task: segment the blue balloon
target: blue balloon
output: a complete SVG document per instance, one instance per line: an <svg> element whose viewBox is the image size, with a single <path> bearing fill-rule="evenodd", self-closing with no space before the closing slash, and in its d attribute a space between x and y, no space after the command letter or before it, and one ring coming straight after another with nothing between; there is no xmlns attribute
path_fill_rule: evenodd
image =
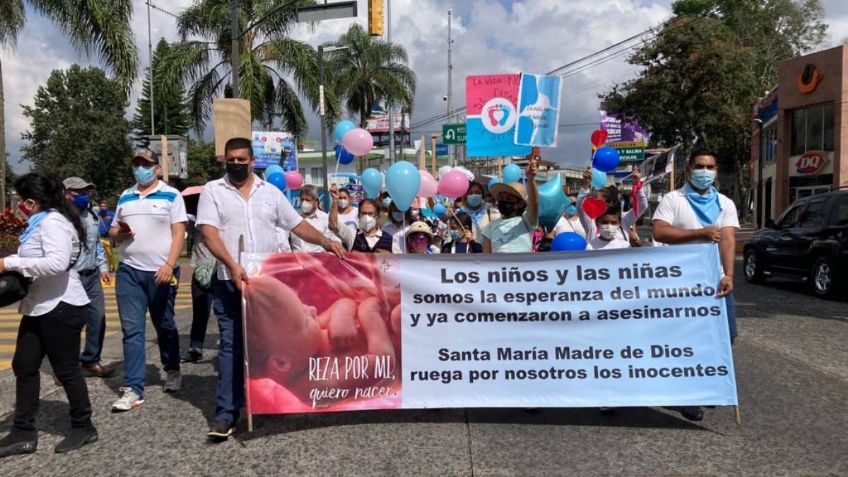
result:
<svg viewBox="0 0 848 477"><path fill-rule="evenodd" d="M620 159L618 150L609 146L605 146L598 149L595 153L593 159L593 167L599 171L608 172L612 171L619 165Z"/></svg>
<svg viewBox="0 0 848 477"><path fill-rule="evenodd" d="M347 132L358 127L356 124L349 120L341 120L335 127L334 132L334 136L337 143L341 144L344 137Z"/></svg>
<svg viewBox="0 0 848 477"><path fill-rule="evenodd" d="M280 172L276 172L266 176L266 181L276 187L281 191L285 191L286 187L286 182L285 175Z"/></svg>
<svg viewBox="0 0 848 477"><path fill-rule="evenodd" d="M274 164L273 165L269 165L265 170L264 174L266 178L267 178L276 173L284 174L284 169L280 165Z"/></svg>
<svg viewBox="0 0 848 477"><path fill-rule="evenodd" d="M416 197L420 187L420 175L418 170L412 163L405 161L398 161L389 168L386 173L386 185L389 195L396 206L400 211L404 212L409 209L413 201Z"/></svg>
<svg viewBox="0 0 848 477"><path fill-rule="evenodd" d="M499 178L498 177L494 177L490 179L487 185L488 188L491 188L493 185L501 182Z"/></svg>
<svg viewBox="0 0 848 477"><path fill-rule="evenodd" d="M555 252L572 251L581 251L586 249L587 243L583 237L574 232L565 232L557 235L551 243L551 250Z"/></svg>
<svg viewBox="0 0 848 477"><path fill-rule="evenodd" d="M519 182L522 177L522 169L518 165L514 164L508 164L503 170L503 182L508 184L512 183Z"/></svg>
<svg viewBox="0 0 848 477"><path fill-rule="evenodd" d="M339 164L345 165L349 164L355 160L355 156L338 144L335 149L336 155L336 159Z"/></svg>
<svg viewBox="0 0 848 477"><path fill-rule="evenodd" d="M564 193L562 185L561 177L558 173L550 180L538 188L539 202L539 222L542 227L547 230L553 229L567 207L571 201Z"/></svg>
<svg viewBox="0 0 848 477"><path fill-rule="evenodd" d="M364 170L361 177L361 181L366 194L366 197L370 199L376 199L380 194L382 187L382 175L376 168L369 168Z"/></svg>
<svg viewBox="0 0 848 477"><path fill-rule="evenodd" d="M436 216L438 217L442 217L447 213L446 208L443 204L439 203L437 203L432 209Z"/></svg>
<svg viewBox="0 0 848 477"><path fill-rule="evenodd" d="M606 173L595 168L593 168L592 171L591 186L596 189L600 189L606 187L607 181L607 175Z"/></svg>

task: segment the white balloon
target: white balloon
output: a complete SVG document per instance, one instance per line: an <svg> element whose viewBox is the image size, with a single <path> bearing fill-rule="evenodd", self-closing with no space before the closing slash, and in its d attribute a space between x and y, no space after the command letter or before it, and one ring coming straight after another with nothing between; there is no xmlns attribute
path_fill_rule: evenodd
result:
<svg viewBox="0 0 848 477"><path fill-rule="evenodd" d="M452 170L452 166L446 165L439 168L438 174L439 172L439 176L440 180L443 177Z"/></svg>
<svg viewBox="0 0 848 477"><path fill-rule="evenodd" d="M469 182L473 182L475 177L473 173L462 166L458 166L453 168L453 170L459 171L466 175L467 179L468 178Z"/></svg>

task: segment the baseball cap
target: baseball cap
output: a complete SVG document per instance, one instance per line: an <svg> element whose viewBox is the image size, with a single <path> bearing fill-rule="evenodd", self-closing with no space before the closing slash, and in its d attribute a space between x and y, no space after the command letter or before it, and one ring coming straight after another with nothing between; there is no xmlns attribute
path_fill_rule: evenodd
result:
<svg viewBox="0 0 848 477"><path fill-rule="evenodd" d="M147 161L155 164L159 164L159 158L158 154L149 149L143 148L141 149L136 149L133 155L132 159L141 158Z"/></svg>
<svg viewBox="0 0 848 477"><path fill-rule="evenodd" d="M79 177L73 176L74 177L69 177L63 180L63 185L66 190L80 190L91 189L96 188L94 184L86 181Z"/></svg>

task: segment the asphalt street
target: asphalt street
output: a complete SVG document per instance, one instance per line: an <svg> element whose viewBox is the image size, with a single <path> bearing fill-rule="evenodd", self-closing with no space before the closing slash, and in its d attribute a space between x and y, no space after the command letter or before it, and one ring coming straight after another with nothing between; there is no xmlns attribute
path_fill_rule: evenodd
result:
<svg viewBox="0 0 848 477"><path fill-rule="evenodd" d="M216 328L212 319L207 338L208 349L201 363L184 366L183 391L169 396L160 391L163 377L155 346L148 354L146 402L140 409L122 414L109 413L110 404L116 397L121 377L88 379L100 441L68 455L53 455L52 448L68 430L67 405L63 392L44 374L42 407L38 420L41 431L38 453L0 460L0 476L79 475L433 475L446 476L571 475L848 475L848 413L845 409L848 386L848 297L832 301L818 299L805 292L803 284L777 279L765 285L747 285L737 269L737 297L740 337L733 347L743 425L737 425L729 408L707 409L704 421L692 424L673 412L658 408L626 408L607 418L593 409L544 409L536 413L514 410L487 409L373 412L257 417L253 434L241 422L237 437L217 446L207 442L205 434L214 409ZM9 369L0 371L0 433L9 430L14 396L14 377ZM105 362L119 362L121 355L119 333L108 338ZM186 346L191 310L179 310L178 320ZM148 344L154 346L152 329L148 329Z"/></svg>

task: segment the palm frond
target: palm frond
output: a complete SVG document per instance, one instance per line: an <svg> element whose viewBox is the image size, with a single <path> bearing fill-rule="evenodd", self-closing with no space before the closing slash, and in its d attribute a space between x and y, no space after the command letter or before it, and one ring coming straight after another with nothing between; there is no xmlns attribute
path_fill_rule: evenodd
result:
<svg viewBox="0 0 848 477"><path fill-rule="evenodd" d="M0 45L6 45L13 46L16 42L18 34L25 24L25 13L23 0L5 0L0 2Z"/></svg>

